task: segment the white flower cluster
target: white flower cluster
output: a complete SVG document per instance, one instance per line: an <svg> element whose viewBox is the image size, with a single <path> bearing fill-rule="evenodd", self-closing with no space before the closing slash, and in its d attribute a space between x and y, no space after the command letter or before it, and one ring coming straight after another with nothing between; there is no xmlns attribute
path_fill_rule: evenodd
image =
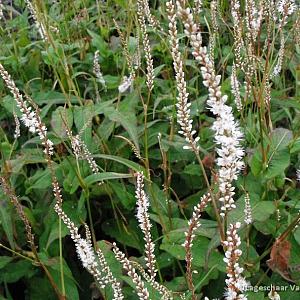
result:
<svg viewBox="0 0 300 300"><path fill-rule="evenodd" d="M21 119L26 127L28 127L29 131L33 133L34 133L38 130L39 122L38 124L38 119L35 112L33 110L32 112L32 107L28 106L27 102L25 101L24 100L22 107L20 107L20 111L22 112L22 116Z"/></svg>
<svg viewBox="0 0 300 300"><path fill-rule="evenodd" d="M24 100L21 106L18 105L20 110L22 114L21 119L21 120L27 128L28 127L30 132L38 134L45 148L44 151L46 154L53 155L53 142L47 138L47 129L45 125L41 122L40 118L35 111L33 111L31 106L28 106L27 102L25 101Z"/></svg>
<svg viewBox="0 0 300 300"><path fill-rule="evenodd" d="M193 10L195 15L197 15L201 13L202 9L202 0L194 0L194 8Z"/></svg>
<svg viewBox="0 0 300 300"><path fill-rule="evenodd" d="M2 64L0 64L0 74L4 81L7 87L12 94L22 114L21 120L26 127L28 127L29 131L33 133L38 133L39 136L45 148L44 151L49 156L53 155L53 142L47 138L47 128L42 122L38 114L32 108L28 103L28 102L24 100L19 90L16 86L10 75L8 73L4 68Z"/></svg>
<svg viewBox="0 0 300 300"><path fill-rule="evenodd" d="M82 238L78 238L75 244L77 254L81 261L83 266L84 267L88 269L88 268L97 267L96 259L95 254L92 247L91 243L87 240Z"/></svg>
<svg viewBox="0 0 300 300"><path fill-rule="evenodd" d="M53 191L57 201L54 207L56 212L65 224L69 230L76 249L77 254L83 266L95 279L102 289L108 284L111 284L114 292L114 296L113 300L122 300L124 299L119 282L117 282L110 270L109 266L108 266L103 254L99 248L97 251L98 261L92 245L91 239L91 235L89 229L87 225L85 225L86 234L86 238L84 238L78 233L78 229L76 225L70 219L65 213L62 209L62 198L60 188L55 177L53 184Z"/></svg>
<svg viewBox="0 0 300 300"><path fill-rule="evenodd" d="M296 175L297 181L300 181L300 170L299 168L296 172Z"/></svg>
<svg viewBox="0 0 300 300"><path fill-rule="evenodd" d="M235 62L232 67L231 80L231 91L234 97L235 103L238 110L239 111L241 111L242 107L240 92L240 86L239 82L237 78Z"/></svg>
<svg viewBox="0 0 300 300"><path fill-rule="evenodd" d="M209 99L207 102L211 111L218 117L211 128L215 131L215 141L220 146L217 150L218 155L217 164L219 167L219 189L222 195L219 200L223 203L221 215L224 216L226 211L235 208L233 197L234 195L234 188L231 183L232 181L237 179L238 172L242 169L243 165L242 159L244 155L244 150L239 146L243 136L235 120L232 112L232 108L225 104L228 98L227 94L222 96L219 83L220 83L221 76L219 75L215 76L207 67L201 67L203 78L206 79L203 83L208 87L209 93ZM206 54L206 48L202 50ZM209 68L210 64L205 63Z"/></svg>
<svg viewBox="0 0 300 300"><path fill-rule="evenodd" d="M149 22L153 22L155 21L152 17L147 0L139 0L137 1L138 7L138 11L137 9L138 17L138 21L141 29L143 46L146 60L147 68L146 79L146 83L149 91L153 90L154 84L154 75L153 60L151 54L151 50L149 38L147 31L145 19L145 12ZM156 26L153 23L152 24L152 26Z"/></svg>
<svg viewBox="0 0 300 300"><path fill-rule="evenodd" d="M2 2L2 0L0 0L0 19L1 21L4 17L3 10L4 10L4 6Z"/></svg>
<svg viewBox="0 0 300 300"><path fill-rule="evenodd" d="M281 218L281 214L279 209L276 209L276 217L278 224L280 222Z"/></svg>
<svg viewBox="0 0 300 300"><path fill-rule="evenodd" d="M184 23L185 31L187 31L190 38L190 42L193 49L192 53L195 58L201 65L201 71L203 79L203 84L208 88L209 94L209 98L207 102L209 108L217 118L212 127L215 132L215 140L219 147L217 150L219 157L217 161L219 168L219 187L221 194L220 200L222 204L220 216L225 216L226 211L236 207L233 199L234 189L232 185L232 181L237 179L237 175L244 165L242 161L244 152L240 145L243 135L234 119L232 108L225 104L228 98L227 94L222 96L220 83L221 76L215 74L214 66L207 52L207 48L201 45L202 40L200 31L194 21L189 8L184 8L182 1L177 1L178 9L178 14Z"/></svg>
<svg viewBox="0 0 300 300"><path fill-rule="evenodd" d="M155 17L151 14L150 8L149 5L148 0L138 0L137 3L141 10L141 14L142 12L145 17L146 17L148 22L151 27L155 29L159 24Z"/></svg>
<svg viewBox="0 0 300 300"><path fill-rule="evenodd" d="M98 263L92 246L90 233L86 225L86 239L82 238L78 232L78 228L76 226L62 210L62 203L63 201L60 188L56 177L53 175L52 179L53 191L56 201L54 209L70 231L71 237L75 243L76 251L83 265L95 278L101 287L105 287L109 282L111 284L114 291L114 300L123 300L124 298L121 291L120 285L113 276L109 269L109 268L104 259L99 259L100 263ZM10 76L0 63L0 74L11 92L22 114L21 120L29 129L33 133L37 132L45 148L44 151L47 156L48 162L51 166L52 161L48 158L53 154L53 144L47 137L47 128L41 121L40 117L37 112L33 110L31 106L25 101ZM99 258L99 253L97 253Z"/></svg>
<svg viewBox="0 0 300 300"><path fill-rule="evenodd" d="M185 233L186 238L184 243L182 245L183 247L187 247L191 248L193 244L193 240L195 236L195 232L200 226L201 225L200 220L201 214L207 205L210 200L211 202L211 197L209 193L205 194L207 195L202 196L199 203L195 206L194 207L192 216L188 223L189 228L188 229Z"/></svg>
<svg viewBox="0 0 300 300"><path fill-rule="evenodd" d="M196 130L192 130L192 124L193 122L190 116L190 107L191 103L188 100L188 96L184 72L183 69L183 64L180 52L179 51L179 44L177 34L176 20L175 7L171 0L166 3L169 21L169 32L170 38L171 52L173 60L173 64L176 76L176 83L178 94L176 108L177 106L177 121L181 128L178 132L184 136L186 141L189 144L182 147L185 149L191 149L194 151L198 151L199 147L197 143L201 137L192 138L196 134Z"/></svg>
<svg viewBox="0 0 300 300"><path fill-rule="evenodd" d="M244 216L245 214L244 222L248 225L252 223L252 211L250 203L250 198L248 193L246 193L244 199L245 203Z"/></svg>
<svg viewBox="0 0 300 300"><path fill-rule="evenodd" d="M82 159L87 161L93 173L96 174L100 172L99 168L91 154L86 145L81 139L79 134L75 136L71 135L73 134L67 130L67 133L71 141L71 145L76 159Z"/></svg>
<svg viewBox="0 0 300 300"><path fill-rule="evenodd" d="M141 64L141 59L139 45L139 40L137 37L137 48L132 58L132 62L133 68L134 70L138 70L140 68Z"/></svg>
<svg viewBox="0 0 300 300"><path fill-rule="evenodd" d="M271 300L279 300L281 299L279 294L274 290L270 291L268 294L268 298Z"/></svg>
<svg viewBox="0 0 300 300"><path fill-rule="evenodd" d="M229 96L221 94L221 88L219 84L221 77L220 75L215 76L205 67L201 67L202 76L206 80L202 83L209 88L209 99L207 102L211 111L217 116L217 118L212 127L215 132L215 137L216 143L220 145L220 147L217 151L219 158L217 159L217 163L221 168L219 173L220 179L224 180L224 182L230 182L237 179L237 172L243 167L243 163L241 160L244 155L244 151L240 148L239 144L243 136L234 119L231 107L225 104ZM206 53L206 48L202 50Z"/></svg>
<svg viewBox="0 0 300 300"><path fill-rule="evenodd" d="M124 76L122 82L119 86L118 89L120 93L124 93L125 92L129 89L131 90L133 85L133 77L132 75L128 76L130 77Z"/></svg>
<svg viewBox="0 0 300 300"><path fill-rule="evenodd" d="M61 32L59 30L56 26L50 25L49 26L50 31L56 34L59 34Z"/></svg>
<svg viewBox="0 0 300 300"><path fill-rule="evenodd" d="M280 43L280 48L278 52L278 59L276 64L271 75L271 78L273 78L279 75L281 71L284 57L285 45L284 35L282 35Z"/></svg>
<svg viewBox="0 0 300 300"><path fill-rule="evenodd" d="M209 48L209 56L211 61L214 62L215 51L216 43L216 39L218 35L219 28L217 18L217 14L218 4L216 0L212 0L210 4L211 19L212 31L209 37L208 50Z"/></svg>
<svg viewBox="0 0 300 300"><path fill-rule="evenodd" d="M193 245L193 241L195 236L195 232L200 226L200 218L203 211L206 207L208 203L211 199L211 196L208 192L207 194L201 197L199 204L194 207L192 216L188 223L189 226L187 231L185 233L185 242L181 245L186 248L185 249L186 272L187 281L189 289L194 295L194 290L195 290L193 282L192 269L192 262L193 258L192 254L191 249Z"/></svg>
<svg viewBox="0 0 300 300"><path fill-rule="evenodd" d="M217 33L219 29L217 19L218 2L216 0L212 0L211 3L210 9L211 11L211 17L212 27L215 34Z"/></svg>
<svg viewBox="0 0 300 300"><path fill-rule="evenodd" d="M242 35L243 35L242 28L242 22L243 22L240 11L240 1L238 0L232 0L231 3L231 13L233 20L233 26L234 36L233 34L234 42L233 48L235 59L234 66L237 68L241 68L243 71L244 67L244 62L242 56L242 49L244 49L244 43ZM238 100L236 100L237 104Z"/></svg>
<svg viewBox="0 0 300 300"><path fill-rule="evenodd" d="M235 0L231 1L231 14L233 18L233 22L234 26L238 26L240 21L240 1L238 0Z"/></svg>
<svg viewBox="0 0 300 300"><path fill-rule="evenodd" d="M25 2L30 13L34 21L36 27L39 33L41 38L43 41L47 41L48 39L46 30L44 24L42 23L38 20L36 11L34 7L30 1L29 0L25 0Z"/></svg>
<svg viewBox="0 0 300 300"><path fill-rule="evenodd" d="M119 283L113 275L107 263L103 253L99 247L97 250L97 254L99 261L99 263L102 269L102 273L106 275L108 282L111 283L113 291L113 299L116 300L123 300L124 298L122 291L120 281ZM88 228L87 224L86 227Z"/></svg>
<svg viewBox="0 0 300 300"><path fill-rule="evenodd" d="M246 26L248 30L251 35L252 39L256 39L259 30L262 22L264 10L261 2L260 5L259 9L258 9L254 0L246 0L245 6L246 12L246 16L245 20Z"/></svg>
<svg viewBox="0 0 300 300"><path fill-rule="evenodd" d="M184 1L180 0L182 1L176 1L177 9L177 14L184 22L184 32L191 40L192 46L196 48L202 45L202 36L200 32L200 28L196 22L194 22L194 17L192 13L190 8L184 8Z"/></svg>
<svg viewBox="0 0 300 300"><path fill-rule="evenodd" d="M144 235L145 247L145 255L146 265L148 269L152 279L154 279L156 275L157 270L156 269L156 259L154 253L155 244L153 243L151 233L151 229L152 225L150 221L148 210L149 206L150 206L149 199L146 194L144 190L144 176L142 172L138 172L136 176L137 176L136 196L137 202L137 218L140 227Z"/></svg>
<svg viewBox="0 0 300 300"><path fill-rule="evenodd" d="M287 19L295 10L296 12L297 7L294 0L279 0L277 4L277 12L279 13L280 17L279 21L280 23L280 29L287 23Z"/></svg>
<svg viewBox="0 0 300 300"><path fill-rule="evenodd" d="M65 213L62 209L60 203L57 202L54 207L54 209L70 231L71 237L75 245L76 251L79 259L84 267L88 272L92 274L100 285L101 288L104 288L108 282L106 278L101 273L98 262L96 261L96 257L92 246L89 238L85 239L81 237L82 236L78 233L78 229L76 226ZM60 193L59 187L57 185L53 190L55 194Z"/></svg>
<svg viewBox="0 0 300 300"><path fill-rule="evenodd" d="M287 22L288 17L297 9L297 7L294 0L279 0L277 4L277 11L279 15L279 31L281 35L280 43L280 47L278 53L278 59L276 64L271 75L271 79L279 75L282 68L282 65L284 57L285 45L285 41L283 32L283 28L284 26Z"/></svg>
<svg viewBox="0 0 300 300"><path fill-rule="evenodd" d="M19 136L20 138L20 123L18 118L15 112L13 112L13 114L15 122L16 127L15 128L14 138L17 139Z"/></svg>
<svg viewBox="0 0 300 300"><path fill-rule="evenodd" d="M225 256L223 260L227 265L227 278L225 281L227 288L225 294L225 300L244 300L248 298L242 292L247 288L248 284L244 277L242 277L243 268L239 266L238 261L243 252L238 248L240 246L241 242L240 238L237 233L237 229L239 229L241 225L238 221L235 225L231 224L227 233L227 240L222 242L226 249Z"/></svg>
<svg viewBox="0 0 300 300"><path fill-rule="evenodd" d="M148 273L146 273L142 266L140 264L133 261L131 261L131 262L141 274L144 279L156 290L162 295L162 296L161 300L173 300L173 296L171 291L169 290L163 285L159 283L151 278Z"/></svg>
<svg viewBox="0 0 300 300"><path fill-rule="evenodd" d="M270 78L268 77L267 76L265 86L264 101L267 107L270 107L271 101L271 87Z"/></svg>
<svg viewBox="0 0 300 300"><path fill-rule="evenodd" d="M140 275L138 275L132 263L127 259L125 255L116 245L116 243L113 243L113 250L115 254L116 259L121 263L123 267L127 272L128 275L132 280L135 285L135 288L137 292L137 294L140 300L146 300L150 299L149 292L144 283Z"/></svg>
<svg viewBox="0 0 300 300"><path fill-rule="evenodd" d="M93 67L93 71L95 75L98 80L103 86L105 89L106 85L102 72L101 71L101 70L99 62L99 50L96 50L94 54Z"/></svg>

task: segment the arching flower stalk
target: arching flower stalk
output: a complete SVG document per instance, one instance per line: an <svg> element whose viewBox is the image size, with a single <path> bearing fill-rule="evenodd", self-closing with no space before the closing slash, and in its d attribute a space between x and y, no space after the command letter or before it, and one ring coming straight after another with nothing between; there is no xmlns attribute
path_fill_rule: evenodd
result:
<svg viewBox="0 0 300 300"><path fill-rule="evenodd" d="M233 21L233 28L234 36L233 34L234 42L233 48L235 58L235 62L236 68L239 68L244 69L244 62L242 58L242 54L241 53L244 48L244 44L242 36L242 20L240 12L240 1L238 0L233 0L229 3L231 3L231 13Z"/></svg>
<svg viewBox="0 0 300 300"><path fill-rule="evenodd" d="M245 218L244 216L244 221L247 225L251 224L253 220L252 217L252 211L250 202L250 198L248 193L246 193L244 198L245 204L244 214Z"/></svg>
<svg viewBox="0 0 300 300"><path fill-rule="evenodd" d="M9 90L10 90L22 114L21 120L27 128L28 127L30 132L38 134L44 147L44 151L49 168L51 172L53 192L56 202L54 206L54 209L58 215L68 228L72 239L75 244L76 251L83 266L95 279L101 287L105 287L107 284L111 284L114 291L114 300L123 300L124 298L121 291L120 285L114 278L111 272L107 269L108 265L103 263L103 260L97 260L95 253L93 249L89 231L87 231L86 238L84 238L78 233L78 229L76 226L65 213L62 208L63 199L57 178L54 172L53 164L51 157L53 154L53 144L47 137L47 128L42 122L39 113L30 106L27 101L23 100L23 97L11 77L0 63L0 74Z"/></svg>
<svg viewBox="0 0 300 300"><path fill-rule="evenodd" d="M264 102L266 106L266 107L270 107L271 103L271 86L269 73L266 77L265 81L264 90Z"/></svg>
<svg viewBox="0 0 300 300"><path fill-rule="evenodd" d="M82 140L80 137L80 134L73 136L71 131L68 128L66 131L69 138L70 139L73 152L77 160L85 160L89 163L90 168L94 174L99 174L100 170L96 162L92 156L92 155L86 145Z"/></svg>
<svg viewBox="0 0 300 300"><path fill-rule="evenodd" d="M208 203L211 199L211 195L209 193L201 197L199 204L194 207L192 216L188 223L189 226L187 231L185 233L185 237L186 235L185 241L182 246L185 247L185 251L186 253L185 257L186 265L186 275L189 289L192 293L192 300L196 299L195 296L195 290L193 282L192 273L192 261L193 259L191 250L193 245L193 240L195 236L195 232L200 226L200 218L203 211L206 207Z"/></svg>
<svg viewBox="0 0 300 300"><path fill-rule="evenodd" d="M127 41L119 26L117 22L113 19L116 29L120 38L123 49L123 53L125 57L127 65L129 72L129 76L124 75L122 81L118 87L118 89L119 93L123 93L127 91L129 88L130 92L131 92L133 88L133 83L136 76L136 65L134 65L133 59L130 54L129 52L128 45Z"/></svg>
<svg viewBox="0 0 300 300"><path fill-rule="evenodd" d="M25 213L22 205L19 200L19 197L15 193L15 192L10 185L9 181L4 177L0 175L0 186L9 199L10 199L16 210L18 215L22 221L25 227L25 230L27 241L31 249L33 256L35 259L35 264L41 268L44 272L57 296L58 300L64 300L65 298L61 293L58 288L54 281L52 276L46 267L40 259L38 254L38 250L35 244L34 236L31 225Z"/></svg>
<svg viewBox="0 0 300 300"><path fill-rule="evenodd" d="M185 137L185 139L188 144L183 147L185 149L191 149L195 152L199 152L199 146L197 146L197 142L199 141L199 137L194 138L196 131L192 129L192 124L193 122L190 115L190 108L189 108L191 104L188 100L188 94L186 85L185 76L183 69L183 63L180 51L179 50L179 43L177 33L176 21L175 6L172 1L168 1L166 4L169 22L169 30L171 51L175 73L176 79L176 84L178 93L176 106L177 108L177 121L181 128L182 129L178 132Z"/></svg>
<svg viewBox="0 0 300 300"><path fill-rule="evenodd" d="M132 263L127 259L125 255L116 245L116 243L113 243L113 251L115 254L116 259L121 263L123 267L126 271L128 275L132 280L135 285L135 288L137 292L137 294L140 300L146 300L150 299L150 297L148 289L146 288L144 283L140 275L138 275Z"/></svg>
<svg viewBox="0 0 300 300"><path fill-rule="evenodd" d="M297 7L295 3L295 0L279 0L277 3L277 11L279 15L279 30L282 30L283 27L287 22L288 17L293 14Z"/></svg>
<svg viewBox="0 0 300 300"><path fill-rule="evenodd" d="M238 261L243 252L238 248L241 244L241 240L237 233L237 229L239 229L241 225L238 221L236 224L230 224L229 229L227 232L227 236L226 241L221 242L226 249L224 261L227 265L226 269L227 271L227 278L225 281L227 288L225 294L225 300L246 300L247 296L243 294L243 290L244 291L248 285L244 277L242 277L243 268L239 266Z"/></svg>
<svg viewBox="0 0 300 300"><path fill-rule="evenodd" d="M140 7L140 9L141 13L145 16L150 26L155 29L160 26L158 21L151 13L148 0L138 0L137 2Z"/></svg>
<svg viewBox="0 0 300 300"><path fill-rule="evenodd" d="M136 75L135 73L135 69L133 63L133 59L130 54L129 52L128 45L127 41L118 24L115 20L114 18L113 21L115 25L117 31L123 48L123 54L125 57L127 65L129 72L129 76L124 76L122 85L128 78L128 81L130 81L130 83L125 89L125 86L124 85L122 92L120 89L120 85L119 88L120 93L121 93L127 90L132 84L133 80L134 80Z"/></svg>
<svg viewBox="0 0 300 300"><path fill-rule="evenodd" d="M152 280L154 280L157 272L156 267L156 260L154 252L155 245L152 240L151 231L152 226L150 220L148 209L150 205L149 200L144 190L144 176L142 172L138 172L136 176L137 178L136 192L137 206L137 219L144 236L145 246L145 256L146 264L147 268Z"/></svg>
<svg viewBox="0 0 300 300"><path fill-rule="evenodd" d="M151 278L151 276L146 272L145 271L141 265L136 262L132 261L133 266L139 271L142 276L151 286L153 288L157 291L159 292L162 297L161 299L164 300L173 300L173 296L171 291L167 289L167 288Z"/></svg>
<svg viewBox="0 0 300 300"><path fill-rule="evenodd" d="M99 62L99 50L98 50L94 52L93 67L93 72L95 75L97 79L102 85L106 90L106 84L103 75L101 71L101 68Z"/></svg>
<svg viewBox="0 0 300 300"><path fill-rule="evenodd" d="M154 77L153 60L151 54L151 50L149 38L147 31L144 12L144 5L147 0L138 0L137 5L138 9L137 11L139 24L140 26L143 38L142 37L144 51L146 60L147 68L146 79L146 83L149 91L153 91L152 90L154 86Z"/></svg>
<svg viewBox="0 0 300 300"><path fill-rule="evenodd" d="M0 74L4 81L7 87L12 94L15 101L22 114L21 119L22 123L28 128L31 133L37 133L44 147L44 153L50 156L49 157L53 155L53 143L47 136L47 128L42 122L39 115L34 109L28 102L29 101L24 100L22 95L17 87L11 77L5 69L1 63L0 66Z"/></svg>
<svg viewBox="0 0 300 300"><path fill-rule="evenodd" d="M212 0L214 1L211 1L210 7L212 26L212 31L209 37L209 53L211 61L214 62L214 55L217 37L218 37L218 33L219 29L217 19L217 7L218 5L216 0Z"/></svg>
<svg viewBox="0 0 300 300"><path fill-rule="evenodd" d="M2 189L4 193L10 200L16 210L18 215L24 224L25 228L26 237L32 251L36 259L38 260L38 255L36 246L34 240L34 234L33 234L31 225L25 213L22 205L19 200L19 199L10 185L8 180L4 176L0 176L0 186Z"/></svg>
<svg viewBox="0 0 300 300"><path fill-rule="evenodd" d="M240 93L240 85L237 76L237 72L235 63L233 63L231 77L231 91L234 97L235 103L238 110L239 111L241 111L242 107L242 105Z"/></svg>
<svg viewBox="0 0 300 300"><path fill-rule="evenodd" d="M61 199L61 200L56 203L54 208L56 212L65 224L69 230L76 249L77 255L83 266L95 279L101 288L105 288L109 283L112 286L114 294L114 300L123 300L124 298L121 289L120 283L116 280L111 272L109 267L100 249L97 250L97 257L92 246L91 235L89 231L87 226L85 226L86 232L86 238L82 237L79 233L77 227L64 212L61 205L62 200L61 192L57 182L54 182L54 189L53 189L56 199Z"/></svg>
<svg viewBox="0 0 300 300"><path fill-rule="evenodd" d="M123 300L124 298L122 291L120 281L119 283L113 275L109 267L102 251L99 247L96 252L97 256L99 260L99 264L101 267L103 274L106 274L107 282L111 284L113 290L113 294L114 300ZM85 225L86 227L86 232L87 234L87 229L89 229L87 225Z"/></svg>
<svg viewBox="0 0 300 300"><path fill-rule="evenodd" d="M124 76L122 81L120 85L118 86L118 90L120 93L124 93L125 92L129 89L131 93L132 87L133 89L133 85L134 77L132 75L128 76L130 77Z"/></svg>
<svg viewBox="0 0 300 300"><path fill-rule="evenodd" d="M270 77L271 77L271 79L279 75L281 71L284 57L285 47L285 40L283 30L284 26L287 22L289 16L293 14L293 13L296 9L295 1L293 0L279 0L277 4L277 12L279 16L279 18L278 23L279 21L278 29L280 33L280 49L279 47L277 62Z"/></svg>
<svg viewBox="0 0 300 300"><path fill-rule="evenodd" d="M246 14L245 21L247 30L251 37L252 41L256 40L258 33L262 23L263 17L264 8L263 5L263 1L259 2L259 6L258 4L257 6L254 0L246 0L245 3L245 8Z"/></svg>
<svg viewBox="0 0 300 300"><path fill-rule="evenodd" d="M43 41L47 41L48 39L47 32L45 27L43 23L41 22L40 21L37 15L37 13L33 5L29 0L25 0L26 5L29 11L37 29L40 36Z"/></svg>
<svg viewBox="0 0 300 300"><path fill-rule="evenodd" d="M194 0L194 6L193 10L195 15L199 15L201 13L202 9L202 0Z"/></svg>
<svg viewBox="0 0 300 300"><path fill-rule="evenodd" d="M232 185L232 181L237 179L237 175L244 165L242 161L244 152L240 145L243 135L233 115L232 108L225 104L228 97L227 95L222 95L220 83L221 79L221 75L216 75L213 64L211 61L206 47L202 45L202 40L200 31L197 24L194 21L193 16L189 8L184 7L184 1L177 1L177 13L179 17L183 22L185 30L189 37L192 48L192 53L197 62L201 65L201 71L203 79L203 84L208 88L209 98L207 102L209 109L216 117L212 127L215 132L215 141L219 147L217 150L218 155L217 164L219 166L218 181L220 194L219 201L222 203L220 215L224 217L229 210L235 207L233 196L234 196L234 188Z"/></svg>
<svg viewBox="0 0 300 300"><path fill-rule="evenodd" d="M270 77L271 77L272 80L275 77L279 76L279 75L281 71L284 58L285 46L285 41L283 33L281 33L280 46L280 50L279 48L277 62Z"/></svg>
<svg viewBox="0 0 300 300"><path fill-rule="evenodd" d="M15 122L15 130L14 137L16 140L19 136L20 138L20 123L18 118L15 112L13 112L13 114Z"/></svg>

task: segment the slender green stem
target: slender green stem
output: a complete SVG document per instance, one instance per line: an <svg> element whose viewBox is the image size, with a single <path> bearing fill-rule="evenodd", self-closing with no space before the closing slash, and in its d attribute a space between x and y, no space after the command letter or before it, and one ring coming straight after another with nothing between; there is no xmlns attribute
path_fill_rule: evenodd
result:
<svg viewBox="0 0 300 300"><path fill-rule="evenodd" d="M90 203L89 194L90 193L86 192L86 199L88 214L90 224L90 228L93 242L94 246L95 248L97 244L97 243L95 235L95 231L94 230L92 216Z"/></svg>
<svg viewBox="0 0 300 300"><path fill-rule="evenodd" d="M150 101L151 96L151 92L149 90L148 93L146 104L143 104L144 114L144 143L145 159L145 163L147 171L147 177L149 180L150 176L149 161L148 141L148 136L147 121L148 108Z"/></svg>
<svg viewBox="0 0 300 300"><path fill-rule="evenodd" d="M29 261L35 264L36 263L37 263L36 261L22 254L11 249L0 243L0 247L1 247L10 252Z"/></svg>
<svg viewBox="0 0 300 300"><path fill-rule="evenodd" d="M60 259L59 257L60 265L60 270L61 288L62 296L65 297L65 289L64 276L63 261L63 257L62 240L62 222L60 217L59 219L59 249Z"/></svg>
<svg viewBox="0 0 300 300"><path fill-rule="evenodd" d="M217 264L212 267L210 269L200 281L199 281L195 287L195 290L202 285L205 281L218 265ZM186 297L186 300L190 299L192 297L192 293L190 292L189 292Z"/></svg>
<svg viewBox="0 0 300 300"><path fill-rule="evenodd" d="M207 186L210 194L211 196L211 198L217 221L221 239L223 242L225 239L224 226L223 226L219 213L214 195L210 184L208 178L203 164L198 151L195 149L194 148L194 152L196 156L196 157L201 169Z"/></svg>

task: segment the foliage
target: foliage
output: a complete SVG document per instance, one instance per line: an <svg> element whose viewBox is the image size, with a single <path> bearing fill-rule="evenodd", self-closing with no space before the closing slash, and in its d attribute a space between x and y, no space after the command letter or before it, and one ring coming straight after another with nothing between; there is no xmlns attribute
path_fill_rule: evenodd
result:
<svg viewBox="0 0 300 300"><path fill-rule="evenodd" d="M95 249L101 249L114 276L121 281L125 299L139 299L133 289L135 285L123 271L112 250L112 242L116 242L127 257L145 267L144 252L145 241L136 216L136 173L142 171L145 176L145 190L150 202L149 212L152 237L154 241L158 282L174 292L174 299L178 299L186 291L186 300L192 297L186 276L185 249L182 245L195 207L208 189L206 182L208 177L213 194L219 196L216 142L212 128L216 116L207 108L207 91L199 68L190 52L189 39L178 21L178 28L180 45L190 102L190 114L196 134L200 137L198 157L191 151L182 148L186 145L185 138L177 132L182 128L177 124L176 97L177 93L168 30L168 18L164 1L150 1L151 11L160 24L156 29L147 24L146 32L149 37L154 69L153 89L149 91L148 67L143 48L142 26L138 19L136 1L111 0L105 1L32 1L39 21L46 26L47 39L43 40L25 1L18 0L8 4L4 1L3 17L0 21L0 62L11 75L18 88L38 106L40 115L48 130L48 137L54 144L53 168L62 191L64 211L79 229L81 234L85 233L84 223L89 225ZM234 183L236 208L227 213L223 231L237 221L243 223L239 232L242 253L240 264L244 269L244 277L253 285L288 285L287 292L278 292L283 299L295 299L296 291L291 290L290 284L300 285L300 231L299 227L300 191L296 173L300 166L300 63L299 10L289 17L284 28L269 45L271 58L261 56L261 63L252 82L250 94L241 86L242 109L238 110L230 83L230 78L235 57L233 21L230 15L229 1L219 0L218 4L217 27L213 52L216 74L222 74L221 91L229 96L228 102L243 133L242 147L245 151L244 168ZM22 115L5 83L0 80L0 135L1 175L8 179L31 226L37 251L37 257L28 243L23 220L5 192L0 189L0 299L55 299L61 294L63 299L113 299L111 286L101 288L81 264L68 229L55 214L51 172L44 154L41 140L21 124L19 137L15 138L16 118ZM196 229L192 250L192 268L196 299L221 297L224 293L226 273L219 221L212 205L208 205L200 219L201 226ZM280 75L271 79L270 103L264 101L267 89L262 65L269 64L274 68L278 59L280 46L279 34L285 36L285 54ZM203 41L207 44L214 30L210 1L204 1L202 12L197 17L203 33ZM79 159L72 148L71 137L78 134L100 171L92 173L89 161ZM255 50L260 51L268 37L267 26L263 23ZM245 225L245 197L249 194L253 224ZM135 77L131 86L123 94L118 88L134 71ZM94 53L98 50L102 79L94 73ZM248 293L248 299L266 299L268 292ZM161 295L146 282L151 299L161 299ZM130 69L128 54L131 59L141 56L141 62ZM280 257L274 249L285 244L286 256ZM241 71L238 75L241 84L247 78ZM128 45L127 54L120 31Z"/></svg>

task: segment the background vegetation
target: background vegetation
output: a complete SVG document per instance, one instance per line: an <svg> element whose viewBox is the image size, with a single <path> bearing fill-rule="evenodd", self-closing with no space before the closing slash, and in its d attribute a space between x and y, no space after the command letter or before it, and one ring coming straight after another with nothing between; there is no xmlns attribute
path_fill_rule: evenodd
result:
<svg viewBox="0 0 300 300"><path fill-rule="evenodd" d="M179 129L176 120L176 88L168 32L168 21L164 1L150 1L151 10L161 26L157 29L147 26L154 66L154 88L149 94L145 75L146 69L142 40L135 1L112 0L104 1L75 0L71 1L32 1L40 21L46 24L48 40L42 40L25 1L3 1L3 15L0 22L0 62L11 75L19 89L39 107L40 114L49 131L49 137L55 144L54 163L55 171L63 193L65 213L84 231L83 223L87 223L91 230L94 246L102 249L114 275L121 279L126 299L138 299L132 288L132 283L122 271L111 250L111 242L115 241L127 256L143 265L144 239L136 218L135 172L144 170L146 190L150 200L150 215L158 272L157 279L177 295L188 290L185 275L185 252L182 246L193 208L207 191L204 175L192 151L184 150L185 140L177 133ZM242 255L240 263L244 268L244 276L254 285L286 285L293 283L300 285L300 228L295 225L299 219L300 194L296 179L296 171L300 166L300 61L299 10L290 17L284 29L285 51L281 74L271 80L271 101L269 107L255 97L265 88L260 76L253 84L253 93L244 99L245 91L241 90L243 101L242 111L237 110L231 90L230 79L234 57L232 19L230 15L230 1L219 0L218 5L216 43L214 53L216 72L222 75L221 87L244 133L245 167L236 182L236 209L229 212L227 224L244 220L245 195L249 194L253 221L251 225L243 225L240 231ZM22 116L2 79L0 85L0 137L1 175L9 180L31 225L39 259L38 263L28 243L23 221L7 196L0 189L0 299L56 299L55 287L68 299L112 299L111 288L100 289L79 261L67 227L61 224L53 208L55 201L52 191L50 170L47 166L40 140L21 125L21 137L14 138L16 124L14 115ZM222 297L225 285L226 267L214 210L210 205L203 214L192 248L195 287L198 297ZM211 127L215 118L206 106L207 94L199 68L190 54L187 40L179 23L179 33L194 126L200 138L200 156L211 183L216 182L217 171L214 133ZM96 161L101 172L93 175L87 161L76 159L66 129L72 130L74 135L80 133L81 138ZM141 55L141 66L137 65L136 77L131 87L122 94L118 89L124 77L130 74L116 23L127 42L130 57ZM203 40L206 45L212 32L210 2L205 0L199 19L203 33ZM267 262L274 244L279 236L286 241L279 252L272 250L274 263L272 270ZM93 73L94 54L97 50L105 84ZM275 66L281 39L273 39L271 64ZM298 293L289 289L279 293L283 299L296 299ZM248 299L265 299L266 292L248 293ZM258 41L263 45L266 38L266 31L263 27ZM150 299L161 299L153 289ZM47 276L41 265L49 271Z"/></svg>

